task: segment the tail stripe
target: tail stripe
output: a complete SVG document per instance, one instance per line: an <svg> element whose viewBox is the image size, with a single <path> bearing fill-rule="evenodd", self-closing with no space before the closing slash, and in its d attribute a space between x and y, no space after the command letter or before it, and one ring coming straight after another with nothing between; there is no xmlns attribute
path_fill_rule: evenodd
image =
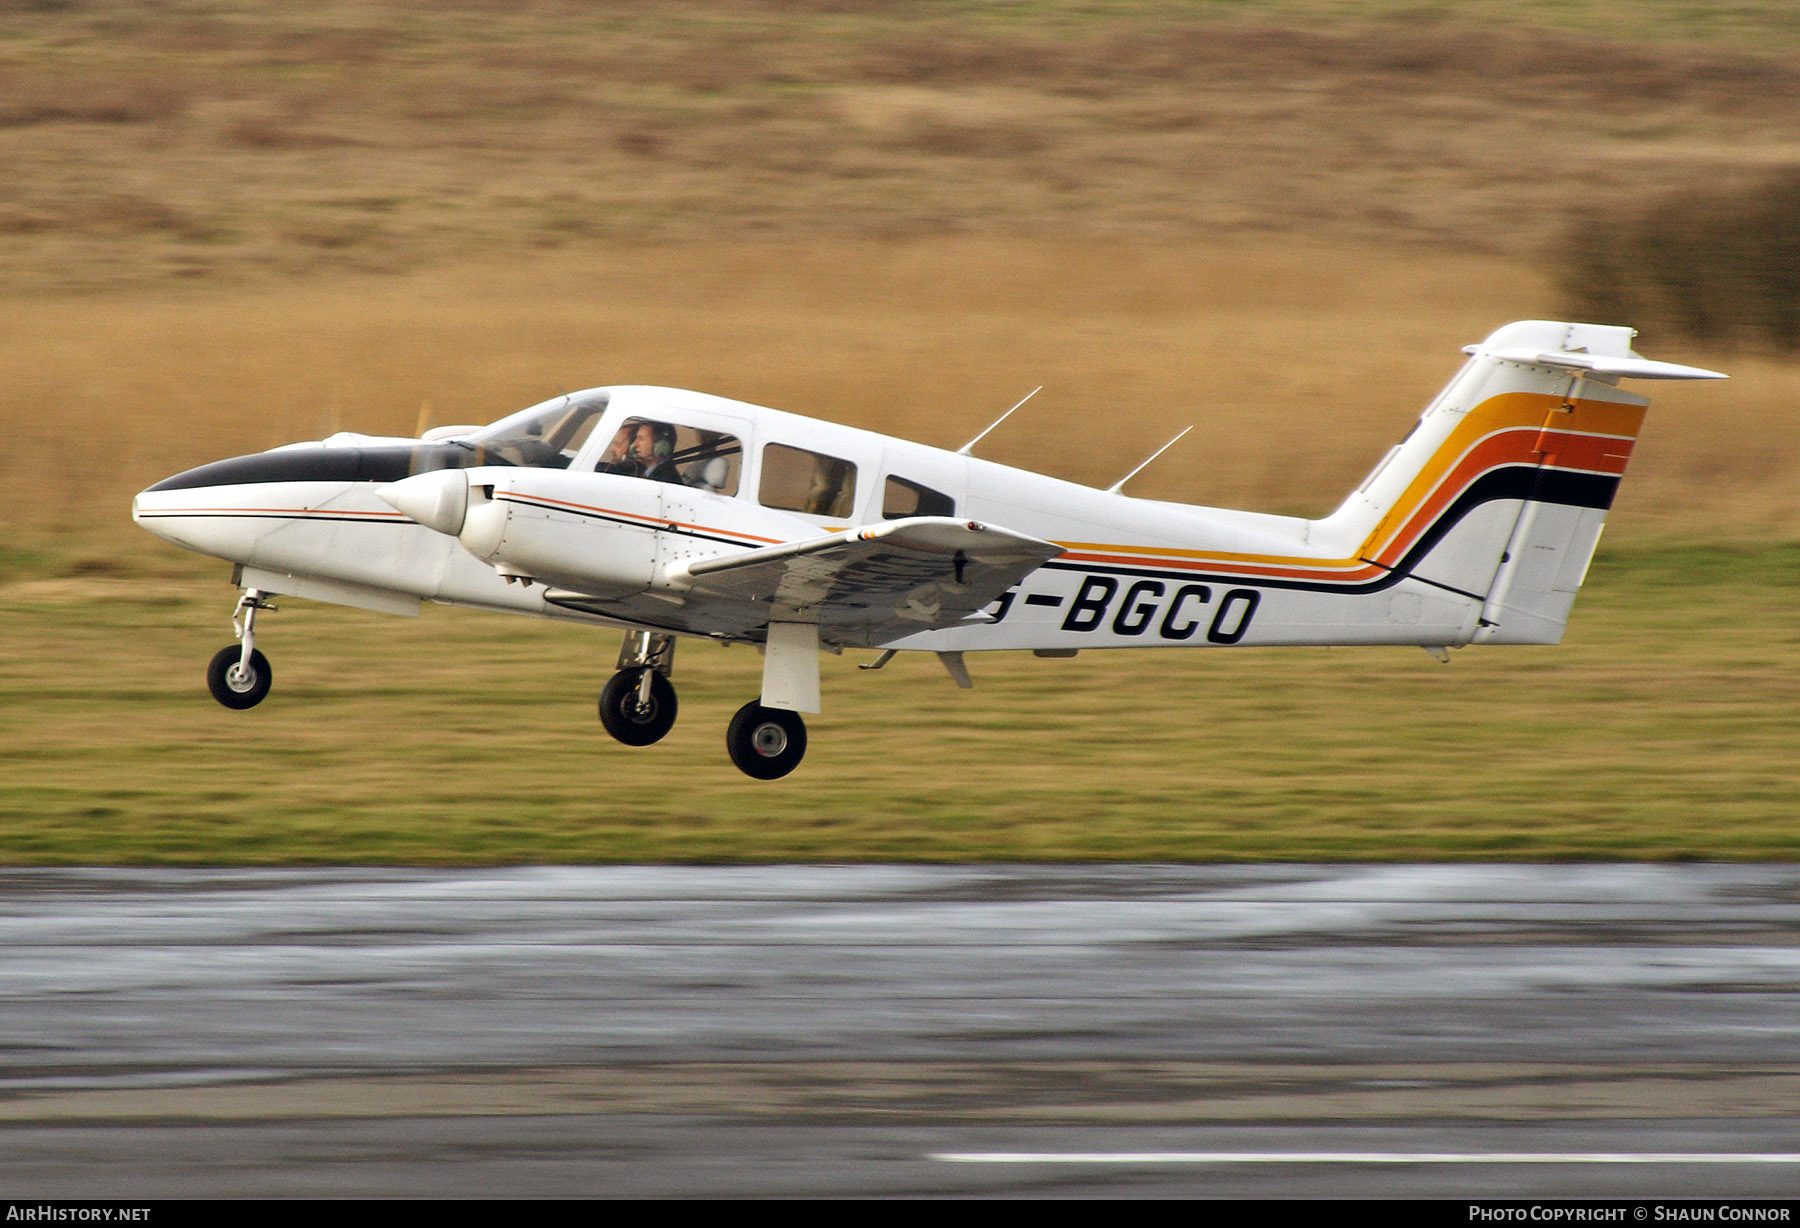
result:
<svg viewBox="0 0 1800 1228"><path fill-rule="evenodd" d="M1527 500L1575 507L1604 509L1610 506L1620 480L1617 476L1509 465L1490 469L1468 485L1452 505L1417 536L1402 557L1387 565L1364 559L1354 573L1335 574L1294 568L1278 569L1169 558L1145 559L1128 556L1071 552L1043 565L1045 569L1188 581L1207 580L1225 584L1247 581L1268 588L1359 594L1381 591L1403 580L1440 539L1475 508L1497 500Z"/></svg>
<svg viewBox="0 0 1800 1228"><path fill-rule="evenodd" d="M1558 397L1510 391L1490 398L1472 409L1443 442L1352 557L1335 559L1238 554L1066 541L1063 563L1129 568L1160 567L1185 578L1200 574L1224 580L1248 580L1271 585L1355 591L1390 584L1473 508L1498 498L1608 508L1644 417L1643 406L1588 400L1569 403Z"/></svg>
<svg viewBox="0 0 1800 1228"><path fill-rule="evenodd" d="M1623 474L1633 441L1616 437L1579 435L1567 432L1549 432L1536 426L1498 431L1477 441L1439 482L1421 496L1409 491L1410 499L1397 505L1397 509L1411 503L1413 509L1384 542L1383 529L1400 518L1391 513L1364 544L1363 556L1390 566L1399 555L1406 553L1442 512L1486 474L1506 466L1542 467L1549 472L1588 472L1617 478ZM1542 451L1547 439L1556 450Z"/></svg>

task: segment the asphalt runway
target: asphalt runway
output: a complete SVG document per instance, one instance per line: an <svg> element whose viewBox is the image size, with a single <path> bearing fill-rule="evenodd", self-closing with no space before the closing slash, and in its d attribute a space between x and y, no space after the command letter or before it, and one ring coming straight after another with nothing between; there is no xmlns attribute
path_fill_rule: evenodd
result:
<svg viewBox="0 0 1800 1228"><path fill-rule="evenodd" d="M561 868L447 871L0 871L0 1189L11 1198L271 1196L1139 1195L1516 1197L1793 1197L1800 1193L1800 866L1478 866Z"/></svg>

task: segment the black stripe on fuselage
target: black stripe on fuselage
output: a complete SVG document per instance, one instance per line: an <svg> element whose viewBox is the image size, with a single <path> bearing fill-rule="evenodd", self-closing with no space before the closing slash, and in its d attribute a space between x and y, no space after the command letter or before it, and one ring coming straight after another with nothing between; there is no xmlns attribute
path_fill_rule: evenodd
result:
<svg viewBox="0 0 1800 1228"><path fill-rule="evenodd" d="M1042 569L1195 582L1207 581L1251 587L1337 593L1357 595L1381 591L1404 580L1446 534L1478 506L1494 501L1515 500L1603 510L1610 508L1620 480L1619 476L1517 466L1493 469L1476 479L1423 533L1398 563L1373 580L1352 584L1273 577L1239 573L1050 561ZM1383 565L1366 559L1373 567Z"/></svg>

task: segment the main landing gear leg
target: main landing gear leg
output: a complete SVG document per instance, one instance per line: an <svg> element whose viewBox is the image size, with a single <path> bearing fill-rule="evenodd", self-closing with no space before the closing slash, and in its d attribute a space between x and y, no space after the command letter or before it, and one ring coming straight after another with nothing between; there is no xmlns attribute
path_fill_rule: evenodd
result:
<svg viewBox="0 0 1800 1228"><path fill-rule="evenodd" d="M670 635L644 631L626 632L618 660L618 670L601 691L598 702L599 717L606 730L623 745L644 746L655 743L668 733L676 718L678 709L676 693L669 679L676 639Z"/></svg>
<svg viewBox="0 0 1800 1228"><path fill-rule="evenodd" d="M267 601L258 589L245 589L233 612L232 623L240 643L222 649L212 658L207 671L208 686L214 698L222 705L235 710L243 710L256 706L267 696L272 684L272 671L266 658L254 645L254 625L258 611L278 609Z"/></svg>

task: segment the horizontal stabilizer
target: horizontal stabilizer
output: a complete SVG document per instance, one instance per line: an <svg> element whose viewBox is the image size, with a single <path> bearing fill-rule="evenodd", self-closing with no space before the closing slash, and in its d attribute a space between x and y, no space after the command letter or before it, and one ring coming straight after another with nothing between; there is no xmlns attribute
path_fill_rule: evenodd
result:
<svg viewBox="0 0 1800 1228"><path fill-rule="evenodd" d="M1496 351L1485 351L1486 356L1500 361L1573 370L1606 378L1622 377L1671 380L1708 380L1729 378L1724 374L1706 369L1633 357L1620 357L1561 351L1546 351L1531 349L1509 349ZM1471 354L1483 353L1479 347L1470 346L1464 351Z"/></svg>

